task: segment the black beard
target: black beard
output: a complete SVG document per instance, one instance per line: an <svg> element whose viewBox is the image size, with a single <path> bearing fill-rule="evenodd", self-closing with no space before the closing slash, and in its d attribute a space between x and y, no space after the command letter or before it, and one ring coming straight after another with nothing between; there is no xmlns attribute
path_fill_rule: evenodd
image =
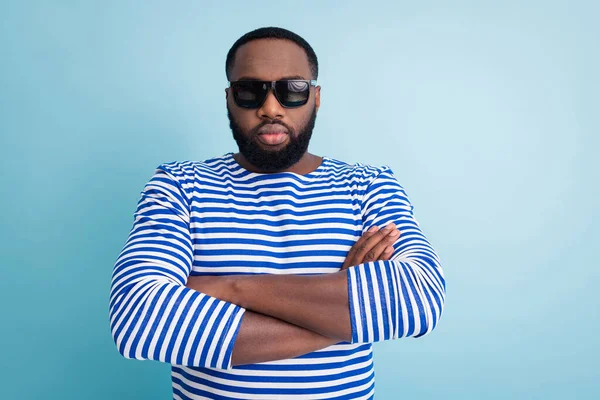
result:
<svg viewBox="0 0 600 400"><path fill-rule="evenodd" d="M246 160L259 169L268 172L277 172L288 168L297 163L306 152L312 135L316 119L316 107L314 107L310 117L306 124L300 131L298 135L295 135L295 131L280 121L266 121L255 127L247 134L245 134L234 118L228 106L227 113L234 139L238 145L240 153L244 156ZM278 123L288 128L289 142L283 149L274 151L269 150L265 150L256 142L257 132L261 127L270 123Z"/></svg>

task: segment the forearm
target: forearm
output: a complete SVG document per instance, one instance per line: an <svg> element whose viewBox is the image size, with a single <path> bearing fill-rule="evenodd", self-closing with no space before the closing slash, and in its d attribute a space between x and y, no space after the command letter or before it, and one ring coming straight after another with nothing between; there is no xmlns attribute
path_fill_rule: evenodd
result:
<svg viewBox="0 0 600 400"><path fill-rule="evenodd" d="M120 279L114 280L110 305L111 332L119 353L125 357L141 360L147 359L187 366L228 369L231 351L233 347L232 337L240 326L240 321L245 310L233 305L191 290L181 285L161 281L159 278L147 277L135 284L123 287Z"/></svg>
<svg viewBox="0 0 600 400"><path fill-rule="evenodd" d="M247 309L285 321L338 341L350 341L352 337L349 308L347 274L345 270L337 273L307 276L295 275L257 275L218 277L190 277L187 286L235 304Z"/></svg>
<svg viewBox="0 0 600 400"><path fill-rule="evenodd" d="M431 331L436 325L442 312L444 295L444 280L436 258L422 256L418 259L368 262L331 274L306 276L294 275L260 275L190 278L187 285L202 292L259 313L271 316L333 339L355 343L373 342L410 336L419 337Z"/></svg>
<svg viewBox="0 0 600 400"><path fill-rule="evenodd" d="M288 323L275 318L250 311L245 311L241 326L234 344L232 355L232 366L294 358L308 353L328 347L339 342L338 340L329 338L300 327Z"/></svg>
<svg viewBox="0 0 600 400"><path fill-rule="evenodd" d="M194 250L189 225L188 201L186 193L175 176L180 176L184 171L172 170L168 165L161 165L145 187L137 206L133 225L126 242L114 265L111 283L109 306L110 326L112 336L118 351L125 357L141 360L147 359L187 366L225 369L229 367L233 343L231 339L238 330L244 310L235 305L221 301L183 286L187 277L191 273Z"/></svg>

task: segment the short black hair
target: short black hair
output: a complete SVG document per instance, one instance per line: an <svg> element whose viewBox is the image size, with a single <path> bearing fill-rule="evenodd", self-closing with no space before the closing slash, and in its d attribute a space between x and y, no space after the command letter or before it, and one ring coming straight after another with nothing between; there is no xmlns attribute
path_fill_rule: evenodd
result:
<svg viewBox="0 0 600 400"><path fill-rule="evenodd" d="M229 81L230 75L233 68L235 58L235 54L238 48L244 44L253 40L262 39L280 39L289 40L295 43L304 49L308 59L310 69L313 76L312 79L318 79L318 60L316 54L310 44L299 35L283 28L275 27L262 27L247 33L238 39L232 46L227 55L225 68L226 70L226 76Z"/></svg>

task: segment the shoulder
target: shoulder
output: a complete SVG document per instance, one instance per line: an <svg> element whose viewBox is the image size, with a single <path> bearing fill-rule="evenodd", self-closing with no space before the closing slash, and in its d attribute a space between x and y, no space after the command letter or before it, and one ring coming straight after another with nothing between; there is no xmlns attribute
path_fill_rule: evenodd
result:
<svg viewBox="0 0 600 400"><path fill-rule="evenodd" d="M224 170L226 170L230 167L227 155L222 155L203 160L177 160L164 162L158 165L155 169L153 180L157 179L178 187L181 191L185 193L187 197L191 199L196 183L200 181L221 176Z"/></svg>
<svg viewBox="0 0 600 400"><path fill-rule="evenodd" d="M394 175L392 169L387 165L376 165L360 162L350 163L332 158L328 158L331 170L335 175L351 179L358 182L369 184L376 180L378 177L388 175L393 177Z"/></svg>
<svg viewBox="0 0 600 400"><path fill-rule="evenodd" d="M230 158L226 153L225 155L218 156L203 160L187 160L171 161L162 163L156 167L157 171L162 171L170 175L176 180L182 183L184 183L195 180L204 175L220 175L222 172L230 167Z"/></svg>

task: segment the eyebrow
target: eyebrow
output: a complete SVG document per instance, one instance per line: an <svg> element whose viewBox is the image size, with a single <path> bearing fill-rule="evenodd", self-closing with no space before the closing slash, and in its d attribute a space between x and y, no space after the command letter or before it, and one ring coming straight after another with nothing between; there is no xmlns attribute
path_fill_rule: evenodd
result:
<svg viewBox="0 0 600 400"><path fill-rule="evenodd" d="M302 76L298 75L294 75L292 76L288 76L282 77L276 80L288 80L297 79L306 80L306 78ZM244 76L237 79L238 80L259 81L264 81L263 79L259 79L254 77L248 76Z"/></svg>

